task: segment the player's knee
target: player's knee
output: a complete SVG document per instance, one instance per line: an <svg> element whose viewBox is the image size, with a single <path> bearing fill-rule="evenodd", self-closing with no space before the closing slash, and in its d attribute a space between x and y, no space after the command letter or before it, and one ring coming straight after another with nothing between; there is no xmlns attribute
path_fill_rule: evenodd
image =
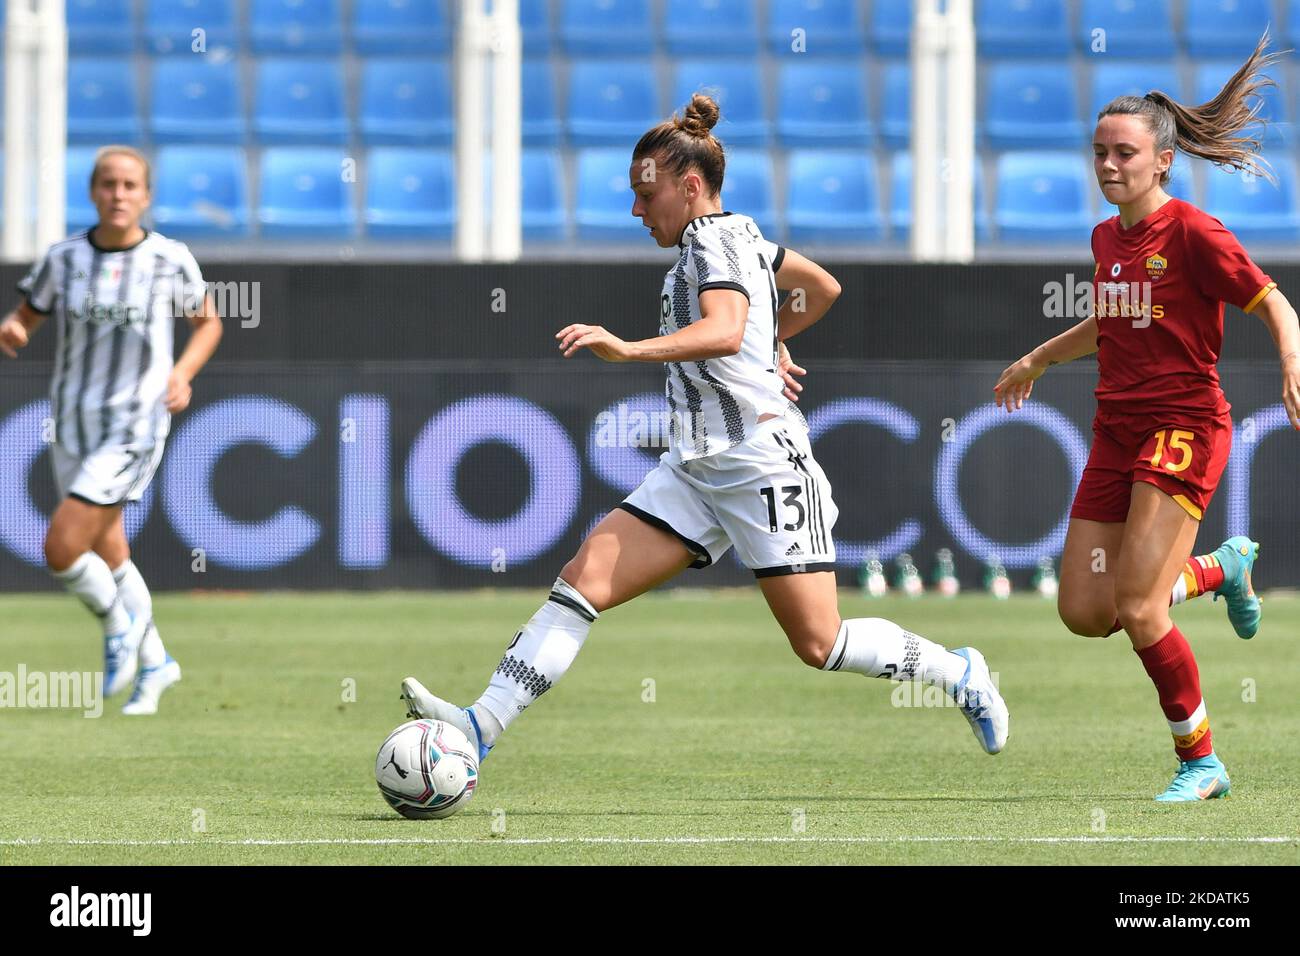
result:
<svg viewBox="0 0 1300 956"><path fill-rule="evenodd" d="M792 649L802 662L813 668L820 670L824 668L833 648L835 641L835 636L833 632L828 640L817 636L810 636L790 640Z"/></svg>
<svg viewBox="0 0 1300 956"><path fill-rule="evenodd" d="M1058 600L1058 613L1062 622L1070 632L1078 636L1093 637L1106 637L1114 623L1114 616L1108 612L1100 613L1096 607L1081 605L1073 601Z"/></svg>
<svg viewBox="0 0 1300 956"><path fill-rule="evenodd" d="M44 555L47 568L51 571L60 572L65 570L73 564L78 555L67 535L63 533L61 529L52 526L46 535L44 543Z"/></svg>
<svg viewBox="0 0 1300 956"><path fill-rule="evenodd" d="M1117 598L1117 615L1121 626L1131 633L1144 631L1157 625L1160 618L1168 613L1167 605L1154 602L1145 595L1129 595L1119 594Z"/></svg>
<svg viewBox="0 0 1300 956"><path fill-rule="evenodd" d="M611 602L611 588L608 580L602 580L600 576L584 575L584 570L588 565L581 553L568 562L560 572L559 577L580 593L599 614L608 609Z"/></svg>

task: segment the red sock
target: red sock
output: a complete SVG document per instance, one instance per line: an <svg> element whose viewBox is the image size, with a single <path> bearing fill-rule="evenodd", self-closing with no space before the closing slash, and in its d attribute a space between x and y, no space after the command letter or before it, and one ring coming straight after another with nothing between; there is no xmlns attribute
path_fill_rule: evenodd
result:
<svg viewBox="0 0 1300 956"><path fill-rule="evenodd" d="M1213 553L1190 558L1181 572L1186 593L1186 599L1190 599L1206 593L1216 591L1223 585L1225 578L1224 571L1217 557Z"/></svg>
<svg viewBox="0 0 1300 956"><path fill-rule="evenodd" d="M1173 626L1166 635L1153 645L1136 651L1157 690L1160 704L1174 738L1175 750L1180 760L1189 760L1210 755L1213 751L1211 733L1199 682L1199 673L1192 650L1177 627Z"/></svg>

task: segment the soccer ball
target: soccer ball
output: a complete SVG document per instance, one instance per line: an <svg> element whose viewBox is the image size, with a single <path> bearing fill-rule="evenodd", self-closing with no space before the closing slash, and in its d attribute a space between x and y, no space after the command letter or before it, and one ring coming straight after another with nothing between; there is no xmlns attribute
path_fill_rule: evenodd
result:
<svg viewBox="0 0 1300 956"><path fill-rule="evenodd" d="M413 819L445 818L462 809L472 797L478 779L478 759L466 737L460 730L442 721L421 719L404 723L393 731L381 745L376 759L375 776L380 792L392 808L405 817Z"/></svg>

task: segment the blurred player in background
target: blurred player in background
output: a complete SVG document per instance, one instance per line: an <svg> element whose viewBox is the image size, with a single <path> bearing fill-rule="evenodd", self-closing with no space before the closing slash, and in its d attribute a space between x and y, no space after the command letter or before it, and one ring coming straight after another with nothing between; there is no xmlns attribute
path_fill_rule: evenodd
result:
<svg viewBox="0 0 1300 956"><path fill-rule="evenodd" d="M1300 428L1300 333L1293 308L1220 221L1165 192L1176 149L1252 175L1270 175L1255 156L1260 142L1236 135L1257 120L1247 101L1268 81L1261 73L1278 55L1263 55L1267 36L1214 99L1198 107L1183 106L1161 92L1115 98L1100 112L1094 138L1094 167L1102 194L1120 213L1096 226L1092 235L1096 296L1093 316L1038 347L1001 373L994 400L1010 412L1031 395L1034 381L1050 367L1097 351L1099 375L1093 447L1073 504L1062 564L1058 607L1063 622L1074 634L1103 637L1124 628L1158 693L1180 764L1171 784L1158 801L1192 801L1227 795L1230 779L1214 750L1195 657L1168 613L1171 605L1208 592L1224 596L1230 621L1240 638L1251 638L1259 626L1260 606L1250 581L1259 546L1243 535L1232 537L1211 554L1190 557L1200 523L1229 458L1232 422L1216 369L1222 345L1224 301L1260 317L1274 338L1281 360L1283 401L1293 426Z"/></svg>
<svg viewBox="0 0 1300 956"><path fill-rule="evenodd" d="M482 696L468 709L446 703L410 677L402 685L410 716L441 719L463 730L484 757L506 727L568 670L600 613L630 600L685 570L713 565L732 545L754 574L770 608L801 661L823 670L920 681L941 687L956 700L984 751L997 754L1007 742L1008 714L982 655L971 647L951 651L880 618L842 620L838 612L832 529L838 513L827 478L812 454L805 421L792 402L802 388L784 341L820 320L840 294L836 280L812 261L764 239L752 218L722 210L724 149L711 132L720 115L713 99L697 93L683 113L645 133L632 154L633 211L660 247L680 252L659 297L660 337L628 343L597 325L573 324L556 333L565 358L586 347L603 360L665 363L672 438L670 450L624 502L600 521L556 580L548 600L515 636ZM778 309L778 289L802 290Z"/></svg>
<svg viewBox="0 0 1300 956"><path fill-rule="evenodd" d="M25 298L0 324L0 351L12 359L51 314L59 333L50 397L55 430L50 452L60 502L51 520L44 547L47 564L53 575L102 621L105 644L104 691L111 696L136 681L124 714L155 714L162 692L181 678L179 665L167 654L153 620L151 595L132 560L122 518L124 503L139 500L160 463L171 417L190 405L192 380L215 351L223 330L196 263L185 245L143 228L139 222L150 204L151 169L145 157L128 146L106 146L97 153L89 189L99 217L95 227L52 245L18 285ZM173 364L173 324L180 304L194 329L181 357Z"/></svg>

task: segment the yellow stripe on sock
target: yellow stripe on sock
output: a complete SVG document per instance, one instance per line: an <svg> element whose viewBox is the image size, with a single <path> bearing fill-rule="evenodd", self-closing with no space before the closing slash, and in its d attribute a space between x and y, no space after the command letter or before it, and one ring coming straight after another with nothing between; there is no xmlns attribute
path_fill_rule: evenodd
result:
<svg viewBox="0 0 1300 956"><path fill-rule="evenodd" d="M1189 749L1195 746L1210 730L1207 716L1190 734L1184 735L1173 734L1173 740L1177 749Z"/></svg>
<svg viewBox="0 0 1300 956"><path fill-rule="evenodd" d="M1182 575L1185 585L1187 598L1193 598L1199 595L1196 583L1196 578L1189 562L1183 570Z"/></svg>

